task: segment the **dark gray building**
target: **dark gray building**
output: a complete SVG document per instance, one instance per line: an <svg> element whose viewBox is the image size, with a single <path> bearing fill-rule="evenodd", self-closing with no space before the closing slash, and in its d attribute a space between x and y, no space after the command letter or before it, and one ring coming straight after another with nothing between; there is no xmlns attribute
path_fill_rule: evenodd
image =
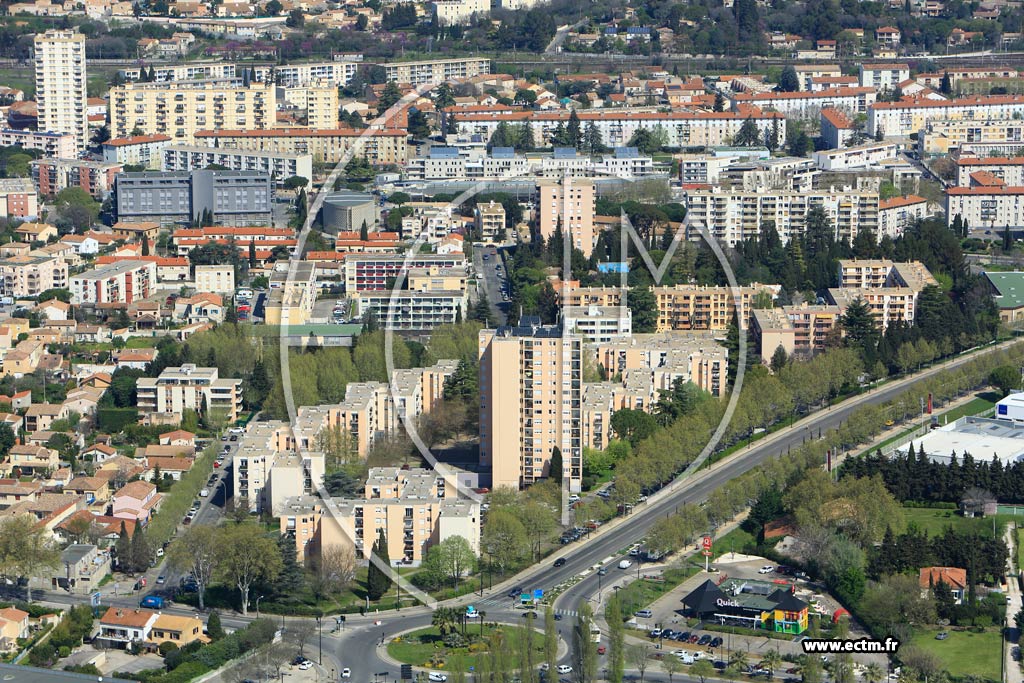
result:
<svg viewBox="0 0 1024 683"><path fill-rule="evenodd" d="M200 170L189 172L146 172L117 174L115 185L117 220L125 222L154 221L162 225L189 224L208 210L212 213L216 224L230 226L271 225L272 215L273 184L270 176L263 172L222 170Z"/></svg>
<svg viewBox="0 0 1024 683"><path fill-rule="evenodd" d="M360 230L364 220L369 231L375 231L375 226L379 221L379 214L376 198L371 194L342 190L327 195L322 206L322 219L324 232L335 235L341 232Z"/></svg>

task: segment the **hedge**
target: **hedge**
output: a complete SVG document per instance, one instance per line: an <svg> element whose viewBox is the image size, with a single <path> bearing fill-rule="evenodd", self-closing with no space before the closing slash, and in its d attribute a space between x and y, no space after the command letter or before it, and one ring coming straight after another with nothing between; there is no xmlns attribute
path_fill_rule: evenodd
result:
<svg viewBox="0 0 1024 683"><path fill-rule="evenodd" d="M212 442L195 460L191 469L182 475L181 479L175 482L165 495L160 507L147 529L147 538L154 548L173 538L180 521L191 507L192 503L206 483L209 476L213 469L213 463L217 456L218 443Z"/></svg>
<svg viewBox="0 0 1024 683"><path fill-rule="evenodd" d="M108 433L114 433L121 432L126 425L137 423L139 418L138 411L136 408L99 408L97 411L97 420L99 429Z"/></svg>

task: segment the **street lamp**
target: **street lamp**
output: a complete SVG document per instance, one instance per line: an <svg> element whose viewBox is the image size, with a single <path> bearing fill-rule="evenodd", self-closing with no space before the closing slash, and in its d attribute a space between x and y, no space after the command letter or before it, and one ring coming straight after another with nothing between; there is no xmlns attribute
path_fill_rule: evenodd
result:
<svg viewBox="0 0 1024 683"><path fill-rule="evenodd" d="M256 598L256 614L257 620L260 616L259 605L261 599L262 599L266 596L262 595L261 595Z"/></svg>
<svg viewBox="0 0 1024 683"><path fill-rule="evenodd" d="M320 615L317 615L316 618L318 629L319 652L318 657L318 664L322 666L322 620Z"/></svg>

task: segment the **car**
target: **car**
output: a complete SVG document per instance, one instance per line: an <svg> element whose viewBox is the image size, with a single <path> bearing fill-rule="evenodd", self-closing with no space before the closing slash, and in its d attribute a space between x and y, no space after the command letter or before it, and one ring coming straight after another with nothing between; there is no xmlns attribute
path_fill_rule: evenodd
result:
<svg viewBox="0 0 1024 683"><path fill-rule="evenodd" d="M712 638L711 642L709 644L710 647L715 648L721 647L724 641L721 637L717 637Z"/></svg>
<svg viewBox="0 0 1024 683"><path fill-rule="evenodd" d="M232 434L229 439L229 441L233 442L237 442L238 440L238 435Z"/></svg>
<svg viewBox="0 0 1024 683"><path fill-rule="evenodd" d="M428 681L440 683L443 683L448 680L446 675L438 672L430 672L428 675Z"/></svg>
<svg viewBox="0 0 1024 683"><path fill-rule="evenodd" d="M653 638L659 638L662 634L662 630L658 628L649 630L648 637Z"/></svg>
<svg viewBox="0 0 1024 683"><path fill-rule="evenodd" d="M553 564L554 567L561 567L565 565L566 563L566 559L564 558L557 558Z"/></svg>
<svg viewBox="0 0 1024 683"><path fill-rule="evenodd" d="M341 678L346 679L350 678L351 676L351 670L347 667L342 669L341 674Z"/></svg>
<svg viewBox="0 0 1024 683"><path fill-rule="evenodd" d="M690 632L679 632L674 639L679 642L688 642L690 636Z"/></svg>
<svg viewBox="0 0 1024 683"><path fill-rule="evenodd" d="M606 652L606 647L603 645L599 645L597 649L597 653L600 655L604 655Z"/></svg>
<svg viewBox="0 0 1024 683"><path fill-rule="evenodd" d="M561 613L555 612L553 616L553 617L555 621L559 621L563 618Z"/></svg>
<svg viewBox="0 0 1024 683"><path fill-rule="evenodd" d="M307 661L305 657L301 656L297 656L291 661L291 665L294 666L300 665L306 661Z"/></svg>
<svg viewBox="0 0 1024 683"><path fill-rule="evenodd" d="M159 575L156 580L156 582L158 585L167 583L166 582L166 577L163 575Z"/></svg>
<svg viewBox="0 0 1024 683"><path fill-rule="evenodd" d="M712 637L708 635L702 635L699 640L697 644L701 646L707 646L710 642Z"/></svg>
<svg viewBox="0 0 1024 683"><path fill-rule="evenodd" d="M517 598L522 594L523 590L522 586L517 586L509 591L507 594L507 597L512 598Z"/></svg>
<svg viewBox="0 0 1024 683"><path fill-rule="evenodd" d="M653 614L652 610L648 609L643 609L638 611L633 614L637 617L647 619L652 618Z"/></svg>
<svg viewBox="0 0 1024 683"><path fill-rule="evenodd" d="M598 575L603 576L607 575L608 571L606 567L602 567L597 571Z"/></svg>
<svg viewBox="0 0 1024 683"><path fill-rule="evenodd" d="M619 562L618 567L623 570L628 569L632 566L632 562L628 559L624 559Z"/></svg>
<svg viewBox="0 0 1024 683"><path fill-rule="evenodd" d="M229 434L241 435L245 433L244 429L240 427L236 427L229 429Z"/></svg>
<svg viewBox="0 0 1024 683"><path fill-rule="evenodd" d="M218 460L214 462L213 466L214 468L218 468L221 466L221 462L222 461Z"/></svg>
<svg viewBox="0 0 1024 683"><path fill-rule="evenodd" d="M563 664L564 665L558 665L557 670L558 674L565 674L572 673L573 670L571 666Z"/></svg>
<svg viewBox="0 0 1024 683"><path fill-rule="evenodd" d="M300 664L298 666L299 670L305 671L310 669L313 667L313 663L309 660L305 660Z"/></svg>
<svg viewBox="0 0 1024 683"><path fill-rule="evenodd" d="M700 639L700 635L695 633L690 635L688 643L692 644L696 644L698 643Z"/></svg>
<svg viewBox="0 0 1024 683"><path fill-rule="evenodd" d="M676 633L673 629L664 629L661 634L661 638L666 639L674 640Z"/></svg>
<svg viewBox="0 0 1024 683"><path fill-rule="evenodd" d="M949 636L948 632L943 631L936 634L935 639L938 640L944 640L948 638Z"/></svg>
<svg viewBox="0 0 1024 683"><path fill-rule="evenodd" d="M162 548L157 548L156 553L156 557L162 557L165 553L164 549L161 547Z"/></svg>
<svg viewBox="0 0 1024 683"><path fill-rule="evenodd" d="M774 566L770 565L765 565L760 568L759 571L760 574L766 574L774 572L775 570Z"/></svg>

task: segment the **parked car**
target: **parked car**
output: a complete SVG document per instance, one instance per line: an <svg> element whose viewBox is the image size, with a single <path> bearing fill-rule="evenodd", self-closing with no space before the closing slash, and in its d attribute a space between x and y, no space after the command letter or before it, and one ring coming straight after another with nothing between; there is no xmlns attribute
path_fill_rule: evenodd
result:
<svg viewBox="0 0 1024 683"><path fill-rule="evenodd" d="M653 614L652 610L648 609L643 609L635 612L635 616L646 619L652 618Z"/></svg>
<svg viewBox="0 0 1024 683"><path fill-rule="evenodd" d="M428 681L435 683L443 683L447 680L447 676L444 674L436 672L430 672L428 675Z"/></svg>
<svg viewBox="0 0 1024 683"><path fill-rule="evenodd" d="M564 566L566 563L566 559L564 558L557 558L553 564L553 566L557 568L560 567Z"/></svg>

